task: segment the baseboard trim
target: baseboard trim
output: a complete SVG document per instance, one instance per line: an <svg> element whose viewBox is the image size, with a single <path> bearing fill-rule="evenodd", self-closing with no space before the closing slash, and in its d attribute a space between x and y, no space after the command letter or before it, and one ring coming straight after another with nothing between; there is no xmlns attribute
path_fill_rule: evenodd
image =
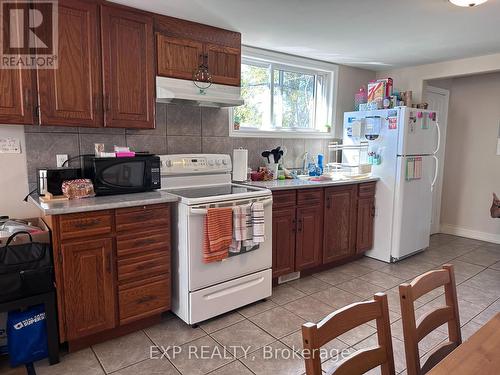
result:
<svg viewBox="0 0 500 375"><path fill-rule="evenodd" d="M474 230L449 224L441 224L440 228L442 233L454 235L474 239L500 244L500 235L498 234L491 233L479 231Z"/></svg>

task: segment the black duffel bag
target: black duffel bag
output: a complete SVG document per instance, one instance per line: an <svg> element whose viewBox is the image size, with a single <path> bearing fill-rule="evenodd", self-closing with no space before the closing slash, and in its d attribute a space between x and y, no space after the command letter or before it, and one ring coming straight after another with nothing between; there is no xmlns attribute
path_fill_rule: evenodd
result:
<svg viewBox="0 0 500 375"><path fill-rule="evenodd" d="M30 232L20 231L11 235L8 239L5 247L0 249L0 303L48 292L54 290L53 275L53 264L51 258L50 244L33 242ZM13 239L19 234L27 234L30 239L29 243L14 245L10 245Z"/></svg>

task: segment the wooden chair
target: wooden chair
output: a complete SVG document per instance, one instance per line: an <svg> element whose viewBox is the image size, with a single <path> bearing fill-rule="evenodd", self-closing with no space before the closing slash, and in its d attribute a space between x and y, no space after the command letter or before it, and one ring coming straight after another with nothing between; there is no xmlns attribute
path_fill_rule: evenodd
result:
<svg viewBox="0 0 500 375"><path fill-rule="evenodd" d="M407 369L407 375L418 375L425 374L462 342L454 271L452 265L446 264L439 270L430 271L415 278L410 284L406 283L399 286L400 301L402 318ZM439 346L429 357L421 368L418 343L435 329L446 322L448 326L449 341ZM414 301L429 292L444 285L446 305L428 313L420 318L417 325L415 314Z"/></svg>
<svg viewBox="0 0 500 375"><path fill-rule="evenodd" d="M393 375L395 372L387 297L385 293L377 293L373 300L351 304L330 314L317 324L307 323L302 326L302 331L306 371L306 375L322 375L320 352L321 347L338 336L369 321L376 319L378 338L378 347L360 350L340 361L334 372L337 375L345 374L347 375L362 374L381 365L382 375Z"/></svg>

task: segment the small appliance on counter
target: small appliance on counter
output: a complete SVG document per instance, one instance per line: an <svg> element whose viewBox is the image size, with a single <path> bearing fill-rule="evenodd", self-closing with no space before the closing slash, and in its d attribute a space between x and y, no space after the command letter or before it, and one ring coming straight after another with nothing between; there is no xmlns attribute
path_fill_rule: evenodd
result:
<svg viewBox="0 0 500 375"><path fill-rule="evenodd" d="M161 165L159 156L149 154L139 155L137 154L133 157L107 157L83 156L82 165L83 177L91 180L94 186L95 195L109 195L135 193L150 191L161 188L160 165Z"/></svg>
<svg viewBox="0 0 500 375"><path fill-rule="evenodd" d="M41 196L47 195L49 193L54 196L60 196L63 194L62 189L62 185L64 181L78 179L81 177L81 170L78 168L71 168L56 168L38 169L37 171L38 181L37 179L38 194Z"/></svg>

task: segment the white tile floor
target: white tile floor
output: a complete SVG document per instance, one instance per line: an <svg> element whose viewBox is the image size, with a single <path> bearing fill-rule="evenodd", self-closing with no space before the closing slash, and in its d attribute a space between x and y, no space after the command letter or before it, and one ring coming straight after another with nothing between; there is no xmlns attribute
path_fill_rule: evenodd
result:
<svg viewBox="0 0 500 375"><path fill-rule="evenodd" d="M317 321L329 313L345 305L371 297L375 292L384 291L388 294L391 317L394 355L397 373L405 373L406 366L397 285L446 262L455 265L462 330L462 336L466 339L500 310L500 246L479 241L445 235L436 235L431 238L431 247L426 251L396 264L389 265L366 257L346 265L279 286L273 290L273 295L268 301L254 304L202 324L194 330L175 317L170 315L159 325L75 353L63 355L60 365L49 366L46 360L37 364L38 375L97 374L186 374L304 374L304 360L300 357L301 343L300 327L304 321ZM376 337L373 322L342 335L330 344L328 348L353 351L373 344ZM434 291L416 301L417 316L440 304L443 291ZM446 338L446 331L441 328L433 332L420 343L420 353L422 357ZM151 348L158 354L162 346L166 349L169 358L150 359ZM335 368L335 359L325 358L324 371ZM201 359L201 348L215 355L210 359ZM271 351L281 353L278 358L266 359ZM175 345L183 349L181 354L175 354ZM243 345L244 350L233 347Z"/></svg>

